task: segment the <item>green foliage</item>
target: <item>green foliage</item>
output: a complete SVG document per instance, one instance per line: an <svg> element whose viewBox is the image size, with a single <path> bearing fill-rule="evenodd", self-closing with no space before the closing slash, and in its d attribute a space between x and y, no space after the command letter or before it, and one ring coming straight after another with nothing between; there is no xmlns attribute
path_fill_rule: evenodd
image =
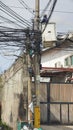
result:
<svg viewBox="0 0 73 130"><path fill-rule="evenodd" d="M1 120L0 123L1 130L12 130L12 128L10 128L7 124L2 122Z"/></svg>

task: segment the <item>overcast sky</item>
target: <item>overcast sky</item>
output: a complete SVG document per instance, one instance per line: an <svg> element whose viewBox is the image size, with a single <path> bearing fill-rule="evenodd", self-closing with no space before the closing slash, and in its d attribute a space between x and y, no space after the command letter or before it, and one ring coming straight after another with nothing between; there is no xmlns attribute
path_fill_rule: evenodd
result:
<svg viewBox="0 0 73 130"><path fill-rule="evenodd" d="M49 22L55 22L56 24L56 32L68 32L72 31L73 33L73 0L57 0L57 3L55 9ZM35 0L23 0L29 7L33 13L32 15L27 9L22 6L22 3L21 5L19 1L21 0L0 0L8 6L13 10L19 14L21 16L26 19L30 21L34 18L35 2ZM2 71L8 68L10 65L14 60L14 58L12 57L5 57L1 51L0 54L1 52L0 61L0 71ZM40 0L40 15L41 13L45 7L48 2L48 0ZM13 19L9 16L4 13L0 10L0 15L4 16L4 17L8 18L13 21L15 20ZM0 27L1 25L5 25L7 24L5 20L4 22L1 18L0 20ZM49 11L49 7L45 13L47 14ZM12 24L8 24L7 26L12 26L10 27L14 26ZM16 25L15 27L17 27Z"/></svg>
<svg viewBox="0 0 73 130"><path fill-rule="evenodd" d="M57 0L57 3L54 11L50 20L50 22L55 22L56 24L56 28L58 32L60 32L73 31L73 0ZM3 2L16 12L20 15L26 19L31 21L31 19L35 18L33 17L35 16L30 13L29 12L29 11L22 6L19 1L21 0L2 0L2 2ZM35 0L22 0L30 7L33 12L35 9ZM40 13L42 12L46 5L48 1L49 0L40 0ZM48 8L46 13L48 13L49 8ZM5 16L5 13L3 13L3 16ZM2 13L1 10L0 13ZM7 15L6 16L7 18ZM8 17L9 19L9 16Z"/></svg>

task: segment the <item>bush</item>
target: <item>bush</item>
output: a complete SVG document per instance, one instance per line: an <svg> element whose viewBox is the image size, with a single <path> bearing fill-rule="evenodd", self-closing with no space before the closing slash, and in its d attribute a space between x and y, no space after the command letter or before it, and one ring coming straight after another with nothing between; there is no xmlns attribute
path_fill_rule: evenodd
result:
<svg viewBox="0 0 73 130"><path fill-rule="evenodd" d="M2 121L0 121L0 130L12 130L12 128L11 128L7 125L5 124L7 123L2 123Z"/></svg>

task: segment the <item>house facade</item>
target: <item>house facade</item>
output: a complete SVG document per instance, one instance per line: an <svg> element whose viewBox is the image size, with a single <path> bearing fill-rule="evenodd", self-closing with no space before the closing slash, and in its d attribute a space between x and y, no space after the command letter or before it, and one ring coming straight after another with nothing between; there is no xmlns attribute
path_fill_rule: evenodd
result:
<svg viewBox="0 0 73 130"><path fill-rule="evenodd" d="M41 59L42 67L45 68L47 67L48 70L45 70L48 72L48 76L49 76L53 78L54 83L56 81L57 83L57 81L61 82L65 82L70 78L72 79L73 75L73 69L72 71L73 65L73 40L72 42L73 35L72 37L68 37L63 40L64 39L59 40L55 42L55 46L51 47L52 48L47 48L42 51L42 55ZM53 68L53 70L51 69L51 76L50 75L50 71L49 69L52 68ZM71 71L69 70L71 67ZM71 80L72 83L73 80ZM59 77L60 74L60 79Z"/></svg>
<svg viewBox="0 0 73 130"><path fill-rule="evenodd" d="M58 46L53 47L49 49L43 50L42 55L41 62L43 67L60 67L69 68L73 67L73 48L69 46L73 45L72 44L72 43L66 40L65 39L64 43Z"/></svg>

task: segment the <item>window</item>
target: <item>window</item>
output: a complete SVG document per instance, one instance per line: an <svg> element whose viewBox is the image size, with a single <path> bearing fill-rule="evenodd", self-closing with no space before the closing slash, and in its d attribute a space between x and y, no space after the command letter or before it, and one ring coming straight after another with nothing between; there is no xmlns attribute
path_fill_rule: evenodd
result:
<svg viewBox="0 0 73 130"><path fill-rule="evenodd" d="M67 61L69 61L67 57L65 60L65 66L68 66L69 64L69 62Z"/></svg>
<svg viewBox="0 0 73 130"><path fill-rule="evenodd" d="M72 66L73 64L73 55L68 57L65 59L65 66Z"/></svg>
<svg viewBox="0 0 73 130"><path fill-rule="evenodd" d="M73 65L73 55L71 56L70 57L71 65Z"/></svg>

